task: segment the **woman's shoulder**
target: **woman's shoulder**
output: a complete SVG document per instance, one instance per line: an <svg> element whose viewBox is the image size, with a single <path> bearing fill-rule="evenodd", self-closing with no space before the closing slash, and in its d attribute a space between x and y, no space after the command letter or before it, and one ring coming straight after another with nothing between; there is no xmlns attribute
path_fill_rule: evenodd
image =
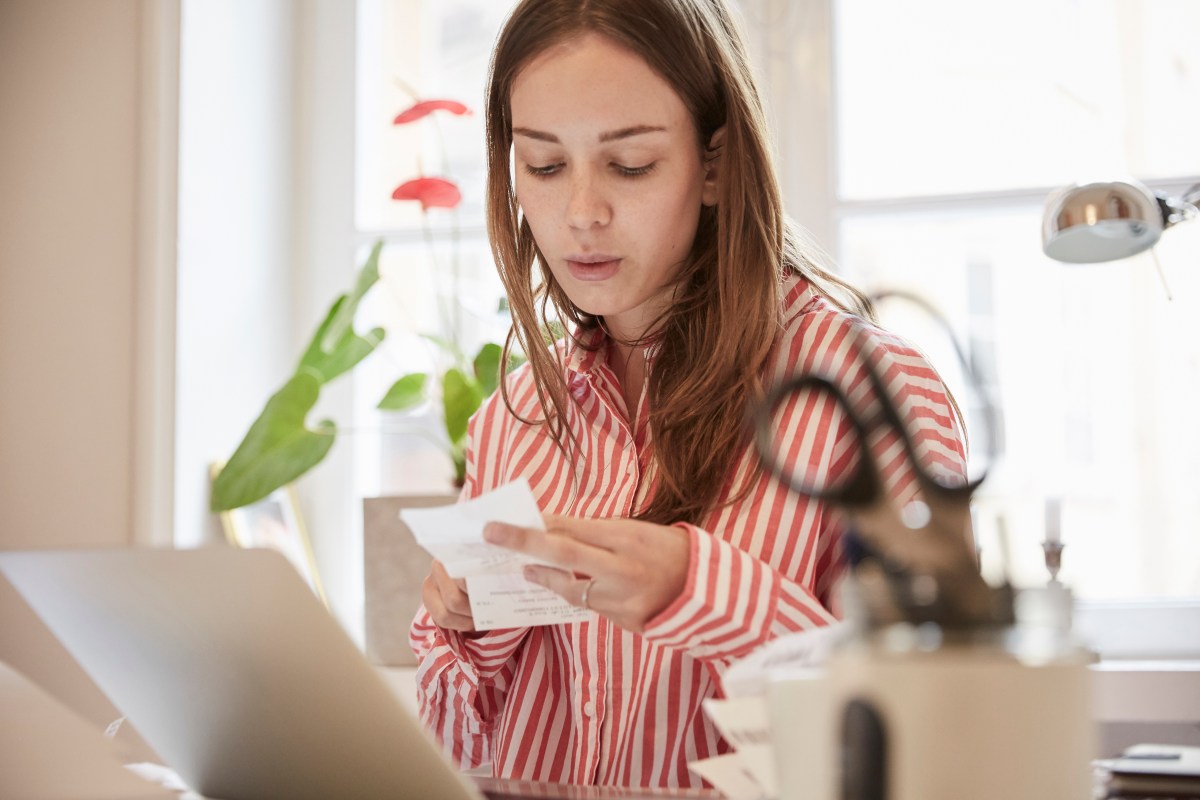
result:
<svg viewBox="0 0 1200 800"><path fill-rule="evenodd" d="M785 326L767 382L768 386L777 385L799 375L814 375L833 382L853 404L879 402L873 386L883 391L899 412L909 429L930 442L950 454L948 463L960 464L963 455L957 409L937 369L917 348L903 338L839 307L814 291L811 297L798 297L792 314L785 317ZM872 371L878 382L869 377Z"/></svg>
<svg viewBox="0 0 1200 800"><path fill-rule="evenodd" d="M904 339L885 330L869 320L845 310L817 291L808 280L798 275L784 288L783 328L773 365L774 379L780 380L800 372L820 373L832 377L845 377L848 371L857 371L867 359L885 373L898 367L903 372L936 379L936 374L920 352Z"/></svg>

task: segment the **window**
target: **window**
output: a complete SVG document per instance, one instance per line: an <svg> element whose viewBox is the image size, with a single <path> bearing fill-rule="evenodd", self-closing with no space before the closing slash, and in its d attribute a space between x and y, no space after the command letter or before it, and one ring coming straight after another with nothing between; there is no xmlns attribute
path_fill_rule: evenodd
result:
<svg viewBox="0 0 1200 800"><path fill-rule="evenodd" d="M1174 299L1168 301L1153 255L1090 267L1059 265L1040 254L1040 214L1048 191L1068 183L1128 173L1174 195L1200 179L1200 5L1190 0L1025 0L995 5L926 0L901 5L880 0L741 0L753 57L760 68L777 141L788 207L816 236L841 271L866 289L915 289L947 314L1003 413L1003 452L979 498L979 534L989 577L1006 570L1018 585L1039 584L1046 578L1040 546L1050 510L1066 544L1062 577L1082 599L1131 601L1155 598L1194 603L1200 598L1200 495L1191 484L1200 471L1200 431L1189 419L1200 385L1200 277L1194 266L1200 246L1200 222L1168 231L1155 253ZM384 237L389 315L405 320L378 384L432 356L419 334L445 330L447 299L459 295L460 335L473 342L502 336L506 324L493 313L499 294L482 225L482 183L482 93L488 52L509 4L475 0L360 0L357 228L361 243ZM397 183L432 164L470 188L459 211L423 225L416 211L387 199ZM396 491L429 474L431 462L414 458L420 436L388 435L370 458L382 491ZM474 107L477 115L401 131L389 119L410 102L402 83L426 97L451 97ZM963 403L977 443L982 434L967 391L943 344L887 307L883 318L930 353ZM1003 564L999 520L1008 532L1008 564ZM458 285L445 264L459 256Z"/></svg>
<svg viewBox="0 0 1200 800"><path fill-rule="evenodd" d="M1059 185L1129 173L1174 196L1200 180L1200 151L1187 141L1200 116L1200 7L1182 0L1109 0L963 4L930 0L899 6L878 0L742 0L780 151L781 176L788 207L833 255L842 272L868 289L907 287L919 290L950 318L1004 414L1005 451L979 497L979 532L987 576L997 578L1008 551L1008 573L1018 586L1038 585L1047 579L1039 546L1053 508L1066 545L1062 578L1080 598L1076 631L1106 658L1196 657L1200 650L1200 538L1195 535L1200 496L1190 484L1200 460L1200 437L1188 413L1200 381L1195 253L1200 249L1200 224L1170 230L1152 254L1106 265L1067 268L1040 253L1040 215L1047 192ZM939 339L926 337L888 310L883 319L928 351L960 399L967 396ZM1175 298L1169 302L1156 273L1160 264ZM1000 519L1008 533L1008 548L999 546Z"/></svg>
<svg viewBox="0 0 1200 800"><path fill-rule="evenodd" d="M1200 493L1187 486L1200 461L1200 437L1185 408L1200 387L1200 282L1191 266L1200 238L1186 227L1169 231L1156 252L1174 299L1169 299L1150 254L1110 265L1068 267L1040 253L1040 216L1047 188L1112 175L1130 174L1178 194L1200 174L1200 151L1187 131L1200 123L1200 6L1183 0L1085 2L1062 0L979 5L936 0L901 5L862 1L833 3L836 251L845 273L865 287L911 287L948 313L1003 411L1004 452L978 500L985 565L995 574L1002 569L996 522L1003 519L1010 537L1010 572L1021 585L1045 580L1039 543L1048 526L1062 525L1065 581L1087 599L1200 596Z"/></svg>
<svg viewBox="0 0 1200 800"><path fill-rule="evenodd" d="M393 381L409 371L425 371L446 364L446 354L429 336L451 339L465 352L472 355L485 342L503 343L508 317L498 310L503 288L493 266L484 221L485 164L483 102L490 47L508 10L507 4L476 0L359 0L358 75L356 226L364 255L373 240L385 241L380 261L382 291L372 292L372 306L363 310L389 329L389 339L356 378L360 419L384 431L376 447L362 447L360 459L364 493L417 493L446 490L452 474L437 408L399 416L378 414L372 408ZM453 209L432 208L423 214L417 202L392 200L393 189L417 176L442 177L453 181L462 189L462 203ZM465 104L472 112L461 116L441 111L409 125L392 125L394 117L419 99L451 99Z"/></svg>

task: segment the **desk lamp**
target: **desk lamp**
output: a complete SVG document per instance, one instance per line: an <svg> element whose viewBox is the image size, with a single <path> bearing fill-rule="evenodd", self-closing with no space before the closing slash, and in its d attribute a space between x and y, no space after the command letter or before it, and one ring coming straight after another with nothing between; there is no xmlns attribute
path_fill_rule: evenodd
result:
<svg viewBox="0 0 1200 800"><path fill-rule="evenodd" d="M1153 191L1138 181L1130 179L1072 185L1055 191L1046 200L1042 224L1043 251L1049 257L1061 262L1082 264L1107 262L1132 256L1153 247L1167 228L1200 215L1200 183L1193 185L1176 199ZM1043 544L1047 568L1054 584L1061 564L1062 545L1058 538L1058 522L1051 523L1048 508L1047 537ZM1053 514L1056 520L1059 512L1058 501L1053 501ZM1167 289L1160 265L1155 258L1160 278Z"/></svg>
<svg viewBox="0 0 1200 800"><path fill-rule="evenodd" d="M1178 199L1153 192L1135 179L1072 185L1052 193L1046 201L1042 227L1043 250L1050 258L1067 263L1100 263L1128 257L1153 247L1165 229L1199 214L1200 184L1193 185Z"/></svg>

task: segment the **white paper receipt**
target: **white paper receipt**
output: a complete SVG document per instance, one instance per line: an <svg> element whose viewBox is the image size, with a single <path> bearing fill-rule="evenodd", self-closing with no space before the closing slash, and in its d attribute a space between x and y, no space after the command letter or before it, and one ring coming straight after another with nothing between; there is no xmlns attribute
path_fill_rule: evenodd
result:
<svg viewBox="0 0 1200 800"><path fill-rule="evenodd" d="M526 581L522 575L522 567L538 560L485 542L482 534L486 523L494 521L530 528L544 529L541 515L526 479L520 479L469 501L445 506L400 510L400 517L410 528L418 544L443 564L451 577L465 579L475 625L478 630L532 626L586 621L593 613L570 604L554 592Z"/></svg>

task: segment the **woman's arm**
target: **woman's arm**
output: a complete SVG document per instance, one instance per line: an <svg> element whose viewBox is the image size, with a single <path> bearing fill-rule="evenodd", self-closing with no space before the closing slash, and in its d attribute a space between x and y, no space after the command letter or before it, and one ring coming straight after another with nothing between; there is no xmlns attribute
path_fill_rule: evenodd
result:
<svg viewBox="0 0 1200 800"><path fill-rule="evenodd" d="M410 630L410 643L419 661L416 677L418 706L425 725L443 745L460 769L472 769L491 760L491 732L502 708L513 670L511 662L527 633L527 628L489 631L485 633L468 633L441 628L434 624L427 610L421 607Z"/></svg>
<svg viewBox="0 0 1200 800"><path fill-rule="evenodd" d="M418 706L423 722L439 741L460 769L472 769L491 761L491 731L502 710L513 671L513 662L527 633L527 628L476 632L463 582L450 579L440 563L435 562L423 588L423 600L410 629L410 644L419 661L416 677ZM493 479L489 465L479 465L477 449L469 441L466 451L466 477L460 500L470 499L481 493L480 481ZM469 436L473 442L477 422L472 419Z"/></svg>
<svg viewBox="0 0 1200 800"><path fill-rule="evenodd" d="M779 635L827 624L836 618L828 606L830 571L835 572L841 529L835 509L791 493L766 476L748 496L709 531L690 524L663 526L627 519L596 520L548 518L546 532L493 524L484 533L493 542L537 557L556 566L526 568L528 578L559 593L571 603L582 604L585 588L589 607L625 628L719 666L741 657ZM867 345L900 408L922 462L929 468L961 474L964 470L962 446L951 405L938 376L916 352L894 339L874 338ZM854 433L835 404L791 403L778 411L779 447L834 474L849 467ZM898 456L895 438L881 437L870 444L894 503L905 504L916 496L918 487L910 464ZM865 388L861 361L851 357L834 373L846 383L851 402L857 402ZM784 554L798 550L816 554L800 562ZM749 526L768 529L766 536L747 535Z"/></svg>
<svg viewBox="0 0 1200 800"><path fill-rule="evenodd" d="M780 635L830 623L835 617L821 599L830 594L820 575L785 575L719 535L686 525L691 542L687 586L674 603L646 624L644 635L660 644L687 650L694 657L728 663ZM873 329L859 340L862 349L826 362L823 372L838 381L861 414L881 399L871 396L863 359L868 359L884 380L889 401L895 404L923 469L951 478L966 478L965 452L954 406L939 376L923 356L899 339ZM777 447L834 479L851 465L857 446L843 410L833 404L792 403L776 412ZM897 438L891 432L868 441L891 502L902 508L920 495L913 465L904 457ZM800 513L781 514L791 529L778 531L784 541L821 547L836 560L843 527L840 514L826 503L813 501L806 505L815 518L806 526ZM800 327L801 337L816 327L835 340L841 337L849 324L843 315L826 314L806 321ZM773 483L791 503L803 498ZM800 352L830 352L809 342ZM780 371L791 372L796 367L783 363ZM808 363L803 368L819 370L818 364Z"/></svg>
<svg viewBox="0 0 1200 800"><path fill-rule="evenodd" d="M548 516L546 532L493 523L484 531L488 540L557 565L526 567L525 575L530 581L550 588L575 605L585 604L623 628L636 632L661 645L683 650L695 658L728 662L741 657L778 635L828 624L835 619L812 592L758 558L688 523L668 527L629 519L579 519Z"/></svg>

